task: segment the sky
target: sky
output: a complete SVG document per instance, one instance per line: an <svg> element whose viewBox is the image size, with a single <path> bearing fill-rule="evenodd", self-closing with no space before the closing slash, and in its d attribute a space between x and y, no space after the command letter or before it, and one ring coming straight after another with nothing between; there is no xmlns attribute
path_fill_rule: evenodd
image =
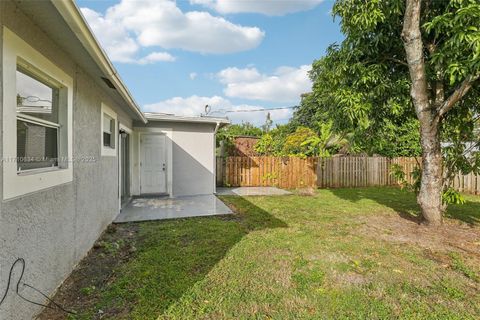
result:
<svg viewBox="0 0 480 320"><path fill-rule="evenodd" d="M113 1L77 0L77 4L124 81L143 111L168 113L187 116L198 116L204 112L206 103L211 107L209 116L227 116L235 123L247 121L259 126L265 122L267 111L253 112L226 112L277 108L269 112L274 123L286 123L292 114L293 109L277 109L298 105L301 94L311 90L311 82L308 75L312 62L322 56L329 45L343 39L338 22L331 17L332 0L121 0Z"/></svg>

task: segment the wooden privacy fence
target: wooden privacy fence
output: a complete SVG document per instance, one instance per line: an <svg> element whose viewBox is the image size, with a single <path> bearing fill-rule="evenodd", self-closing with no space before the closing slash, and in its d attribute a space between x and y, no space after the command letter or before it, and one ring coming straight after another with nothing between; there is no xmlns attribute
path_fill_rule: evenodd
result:
<svg viewBox="0 0 480 320"><path fill-rule="evenodd" d="M309 186L314 187L317 185L316 181L317 177L316 173L317 163L317 158L308 158L304 159L296 157L234 157L217 158L217 184L225 186L275 186L289 189L305 187Z"/></svg>
<svg viewBox="0 0 480 320"><path fill-rule="evenodd" d="M392 174L392 165L395 164L401 167L403 172L406 174L405 178L409 183L413 182L412 172L417 165L417 159L404 157L398 158L376 157L333 157L320 159L319 158L317 171L318 179L318 187L325 188L350 187L385 186L398 185L400 181L394 178Z"/></svg>
<svg viewBox="0 0 480 320"><path fill-rule="evenodd" d="M401 167L406 176L406 180L411 183L413 182L412 172L421 159L404 157L398 158L374 157L340 157L322 158L270 157L217 157L217 185L222 186L275 186L288 189L307 187L333 188L348 187L389 186L400 184L392 174L392 165L395 164ZM469 175L457 175L454 180L454 187L461 192L480 194L480 177L470 173Z"/></svg>

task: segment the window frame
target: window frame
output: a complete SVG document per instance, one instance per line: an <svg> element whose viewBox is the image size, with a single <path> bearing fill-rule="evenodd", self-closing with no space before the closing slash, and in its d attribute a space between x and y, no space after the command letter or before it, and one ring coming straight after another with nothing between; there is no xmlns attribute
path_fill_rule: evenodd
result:
<svg viewBox="0 0 480 320"><path fill-rule="evenodd" d="M17 110L17 116L16 120L47 128L56 129L56 135L57 163L53 166L19 170L18 161L17 164L17 174L21 174L32 173L65 168L69 164L62 163L58 161L60 157L61 126L60 121L60 116L57 123L39 118L35 116L20 112ZM29 66L27 62L17 59L17 72L20 72L27 76L48 86L57 90L65 90L65 88L60 89L57 87L63 87L55 81L53 83L50 78L40 71L31 66ZM61 108L60 97L58 96L59 101L57 101L57 108ZM57 110L58 115L59 113L64 110ZM17 148L17 161L19 156ZM53 101L52 103L52 109L54 106ZM18 134L17 136L17 142L18 140ZM21 70L19 71L19 66Z"/></svg>
<svg viewBox="0 0 480 320"><path fill-rule="evenodd" d="M116 133L118 132L117 128L118 126L117 115L114 110L104 103L102 103L101 108L101 128L100 132L101 142L100 140L101 146L101 155L104 156L117 157L117 152L118 138ZM104 118L106 114L111 120L111 124L113 124L113 129L111 127L110 146L104 146ZM113 141L113 147L112 144L112 139Z"/></svg>
<svg viewBox="0 0 480 320"><path fill-rule="evenodd" d="M51 170L62 169L61 164L62 165L59 161L59 156L58 151L59 153L60 137L60 125L48 124L51 122L43 123L40 121L36 121L36 119L31 120L27 118L17 116L16 120L18 125L18 121L35 125L40 126L44 128L54 129L56 137L56 149L57 153L56 158L56 165L50 166L41 167L29 169L19 169L18 161L17 164L17 174L21 175L22 174L40 172ZM19 158L18 149L18 144L17 146L17 162ZM18 131L17 133L17 143L18 141ZM25 157L29 157L26 154Z"/></svg>
<svg viewBox="0 0 480 320"><path fill-rule="evenodd" d="M3 26L3 55L2 60L3 74L2 78L3 86L3 161L3 199L6 200L73 181L73 166L71 162L73 151L73 78L9 29ZM21 120L34 121L43 126L57 126L58 134L57 144L59 161L58 167L52 167L40 168L18 171L17 166L17 118ZM58 124L34 117L22 114L17 114L17 104L16 73L19 66L30 74L56 86L62 91L58 107L63 108L58 120Z"/></svg>

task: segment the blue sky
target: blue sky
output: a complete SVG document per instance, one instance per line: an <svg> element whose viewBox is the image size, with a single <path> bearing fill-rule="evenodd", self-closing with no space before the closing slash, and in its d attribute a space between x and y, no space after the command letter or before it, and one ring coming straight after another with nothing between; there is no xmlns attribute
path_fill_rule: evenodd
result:
<svg viewBox="0 0 480 320"><path fill-rule="evenodd" d="M298 105L300 93L309 91L311 85L307 73L312 62L322 56L330 43L342 41L338 20L334 22L330 13L333 0L197 0L171 1L167 0L113 1L77 0L78 5L125 82L144 111L166 112L181 115L199 115L207 103L212 106L215 116L226 115L222 110L245 110ZM226 113L234 122L249 121L259 125L265 121L266 112ZM291 116L291 109L271 111L274 122L283 123Z"/></svg>

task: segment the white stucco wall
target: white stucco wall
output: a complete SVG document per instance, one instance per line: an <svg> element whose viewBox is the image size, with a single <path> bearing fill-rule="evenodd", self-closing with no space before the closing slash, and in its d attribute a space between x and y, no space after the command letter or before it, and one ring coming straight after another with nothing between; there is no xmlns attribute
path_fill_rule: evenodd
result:
<svg viewBox="0 0 480 320"><path fill-rule="evenodd" d="M150 121L147 125L135 126L133 151L134 157L134 161L132 161L133 169L132 195L140 195L140 176L139 155L138 136L139 132L171 131L171 142L172 146L171 150L172 188L172 196L199 195L210 194L214 193L215 187L215 157L214 136L215 124L170 122L162 121Z"/></svg>
<svg viewBox="0 0 480 320"><path fill-rule="evenodd" d="M68 54L16 7L10 1L0 1L0 30L6 26L74 79L73 118L73 158L89 157L96 160L93 162L73 162L73 181L68 183L0 202L0 296L4 292L10 267L17 257L24 258L27 264L23 280L48 294L52 294L74 267L86 254L100 234L118 213L118 166L117 157L100 157L101 143L100 127L101 119L101 103L105 102L118 113L118 118L124 125L132 126L132 119L116 105L109 93L100 89L93 79L72 60ZM11 291L4 304L0 308L0 320L29 319L41 309L22 300ZM3 109L3 98L2 67L0 64L0 113ZM3 33L0 31L0 62L3 49ZM0 169L0 195L3 195L3 177ZM0 154L3 154L2 146L0 144Z"/></svg>

